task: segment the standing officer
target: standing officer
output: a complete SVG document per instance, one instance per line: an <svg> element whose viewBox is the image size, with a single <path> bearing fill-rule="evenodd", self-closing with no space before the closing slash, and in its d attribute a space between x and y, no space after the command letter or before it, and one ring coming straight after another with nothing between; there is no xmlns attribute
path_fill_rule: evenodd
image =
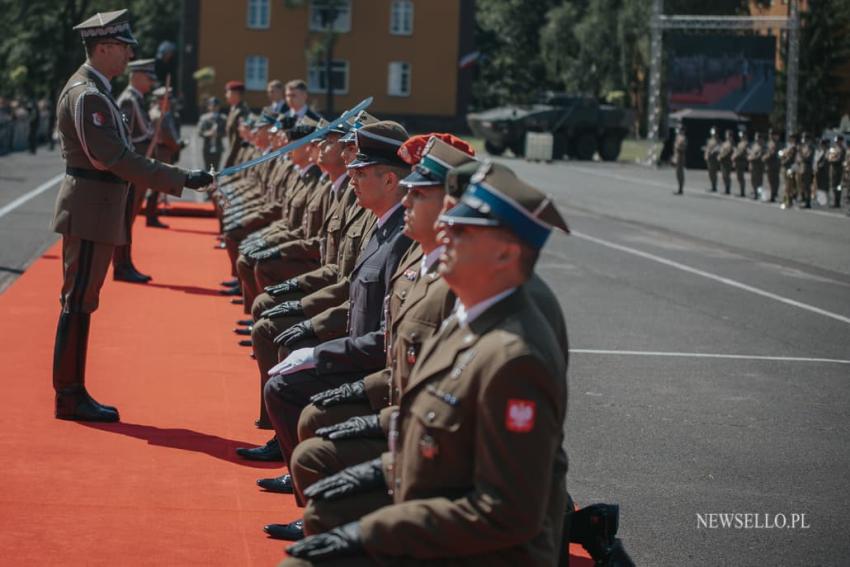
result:
<svg viewBox="0 0 850 567"><path fill-rule="evenodd" d="M739 141L732 155L732 159L735 169L740 191L739 197L745 197L747 161L749 142L746 131L741 131Z"/></svg>
<svg viewBox="0 0 850 567"><path fill-rule="evenodd" d="M685 169L687 142L684 126L678 126L674 145L673 161L676 169L676 176L678 184L678 191L673 193L679 195L683 194L683 190L685 178Z"/></svg>
<svg viewBox="0 0 850 567"><path fill-rule="evenodd" d="M796 156L797 191L802 198L804 208L811 209L812 189L814 174L814 148L807 132L803 132Z"/></svg>
<svg viewBox="0 0 850 567"><path fill-rule="evenodd" d="M721 145L718 154L718 158L721 168L722 177L725 189L725 194L730 194L731 190L731 173L733 164L732 157L734 149L734 134L731 129L727 129L725 133L725 140Z"/></svg>
<svg viewBox="0 0 850 567"><path fill-rule="evenodd" d="M116 421L120 418L117 409L97 403L86 391L84 377L90 315L98 306L100 291L113 254L113 247L128 242L132 203L127 182L178 195L184 186L199 189L212 184L212 176L201 171L187 171L148 159L135 152L120 110L112 96L110 80L124 72L137 43L131 32L127 9L98 14L76 26L85 45L87 60L71 77L61 92L57 104L57 128L66 164L66 174L58 194L52 228L63 235L63 281L61 293L62 312L59 319L54 350L53 383L56 394L56 418L87 421Z"/></svg>
<svg viewBox="0 0 850 567"><path fill-rule="evenodd" d="M767 178L770 189L770 202L775 203L778 197L781 165L779 155L779 134L771 129L768 134L769 139L763 157L763 161L767 175Z"/></svg>
<svg viewBox="0 0 850 567"><path fill-rule="evenodd" d="M797 138L796 134L789 134L786 146L779 152L779 156L784 178L784 191L782 207L783 209L791 206L796 198L797 194L796 164L797 144Z"/></svg>
<svg viewBox="0 0 850 567"><path fill-rule="evenodd" d="M717 192L717 176L720 165L719 162L719 153L720 145L717 137L716 130L713 126L710 131L710 135L704 148L704 158L706 162L711 186L711 192Z"/></svg>
<svg viewBox="0 0 850 567"><path fill-rule="evenodd" d="M211 168L218 170L220 166L220 162L223 149L223 139L226 133L225 123L227 122L220 112L220 101L215 97L210 97L207 102L207 113L203 114L200 119L197 128L198 134L202 139L202 152L204 168L208 170Z"/></svg>
<svg viewBox="0 0 850 567"><path fill-rule="evenodd" d="M524 286L532 274L539 253L553 227L567 227L549 198L502 170L494 175L485 163L459 205L440 217L447 224L440 272L459 300L454 313L422 348L390 428L390 451L381 458L358 465L313 484L304 494L315 500L330 501L388 487L395 503L328 532L308 537L286 550L294 557L326 565L373 565L407 558L412 563L463 558L463 565L555 565L559 556L566 493L564 469L558 464L567 402L566 366L561 346ZM282 565L305 565L303 561L287 560Z"/></svg>
<svg viewBox="0 0 850 567"><path fill-rule="evenodd" d="M826 195L826 199L825 203L828 203L830 190L829 181L829 168L828 155L830 148L830 140L823 136L815 153L814 160L814 168L815 182L813 191L814 203L819 204L817 197L817 191L822 191Z"/></svg>
<svg viewBox="0 0 850 567"><path fill-rule="evenodd" d="M841 208L842 177L843 175L843 165L846 155L844 136L840 134L835 136L834 142L827 155L827 159L829 164L829 185L832 195L832 208Z"/></svg>
<svg viewBox="0 0 850 567"><path fill-rule="evenodd" d="M230 108L226 121L225 128L226 135L229 143L228 152L225 159L224 166L226 168L234 165L241 146L241 141L239 133L239 128L241 121L245 119L250 113L248 106L243 100L245 85L239 81L228 81L225 86L225 99Z"/></svg>
<svg viewBox="0 0 850 567"><path fill-rule="evenodd" d="M156 82L153 59L142 59L128 63L128 69L130 74L128 87L118 97L117 102L127 122L130 139L137 154L146 155L154 133L154 128L148 112L145 97L152 89ZM113 258L113 278L117 281L124 281L134 283L147 283L152 278L138 271L133 264L131 251L132 226L141 208L147 188L131 184L129 188L128 206L132 207L133 212L130 221L130 239L127 244L115 247Z"/></svg>
<svg viewBox="0 0 850 567"><path fill-rule="evenodd" d="M154 101L150 113L152 121L155 127L156 139L152 157L167 164L175 164L179 159L180 153L184 146L184 142L179 137L178 122L173 105L172 87L161 86L153 91ZM158 220L158 205L159 197L158 193L150 191L146 201L146 226L158 228L167 228L169 227Z"/></svg>
<svg viewBox="0 0 850 567"><path fill-rule="evenodd" d="M755 141L750 147L747 156L751 178L751 183L753 190L753 199L759 199L762 192L762 188L764 176L764 163L763 159L765 150L764 143L764 138L761 132L755 133Z"/></svg>

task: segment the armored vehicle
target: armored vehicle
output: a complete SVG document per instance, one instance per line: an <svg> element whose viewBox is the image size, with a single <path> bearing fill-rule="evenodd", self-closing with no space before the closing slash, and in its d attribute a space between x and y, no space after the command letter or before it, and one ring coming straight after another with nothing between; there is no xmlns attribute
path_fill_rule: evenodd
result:
<svg viewBox="0 0 850 567"><path fill-rule="evenodd" d="M500 155L508 148L517 156L524 156L525 137L527 132L548 132L553 135L554 141L553 157L557 159L566 156L583 160L591 160L597 151L603 160L614 161L619 155L622 142L633 122L633 114L630 110L599 103L593 98L548 93L538 104L505 106L467 115L467 121L475 136L482 138L485 142L485 148L491 155Z"/></svg>

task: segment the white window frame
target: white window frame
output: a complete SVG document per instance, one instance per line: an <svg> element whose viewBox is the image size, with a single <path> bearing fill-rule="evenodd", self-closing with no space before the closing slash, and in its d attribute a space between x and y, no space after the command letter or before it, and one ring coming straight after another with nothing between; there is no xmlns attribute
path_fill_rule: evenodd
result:
<svg viewBox="0 0 850 567"><path fill-rule="evenodd" d="M393 0L391 4L390 17L390 35L410 36L413 35L414 23L414 4L412 0Z"/></svg>
<svg viewBox="0 0 850 567"><path fill-rule="evenodd" d="M271 0L247 0L247 6L246 21L248 29L269 29L270 25L270 20Z"/></svg>
<svg viewBox="0 0 850 567"><path fill-rule="evenodd" d="M261 55L248 55L245 59L244 69L245 83L246 90L251 91L265 91L268 83L268 57Z"/></svg>
<svg viewBox="0 0 850 567"><path fill-rule="evenodd" d="M308 88L311 93L321 94L327 92L326 86L321 84L320 77L323 77L325 72L325 62L323 58L319 60L311 63L308 68ZM333 59L333 66L341 65L344 76L344 88L340 89L334 88L334 94L345 95L349 93L350 71L350 64L348 60L338 59Z"/></svg>
<svg viewBox="0 0 850 567"><path fill-rule="evenodd" d="M412 92L412 66L409 62L399 61L394 61L389 63L388 68L388 81L387 92L389 96L404 97L410 96ZM407 89L405 92L402 88L401 74L407 72Z"/></svg>
<svg viewBox="0 0 850 567"><path fill-rule="evenodd" d="M343 0L340 6L340 11L333 25L333 31L340 33L346 33L351 31L351 0ZM309 31L314 32L325 31L325 29L321 24L321 18L317 8L320 8L328 0L310 0L308 17L309 25Z"/></svg>

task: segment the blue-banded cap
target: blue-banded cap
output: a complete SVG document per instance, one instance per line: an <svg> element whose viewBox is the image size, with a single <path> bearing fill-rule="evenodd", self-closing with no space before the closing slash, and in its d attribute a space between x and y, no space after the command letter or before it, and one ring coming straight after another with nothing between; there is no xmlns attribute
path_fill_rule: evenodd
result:
<svg viewBox="0 0 850 567"><path fill-rule="evenodd" d="M155 59L149 58L151 59L139 59L129 62L127 66L128 73L144 73L156 80L155 67Z"/></svg>
<svg viewBox="0 0 850 567"><path fill-rule="evenodd" d="M318 124L318 122L307 117L303 117L291 128L287 130L288 139L291 141L297 140L306 136L314 132Z"/></svg>
<svg viewBox="0 0 850 567"><path fill-rule="evenodd" d="M132 33L129 18L129 13L127 9L97 13L93 16L78 24L73 29L79 32L84 43L112 39L136 47L138 46L138 42Z"/></svg>
<svg viewBox="0 0 850 567"><path fill-rule="evenodd" d="M340 139L340 143L356 143L355 131L366 125L377 123L378 119L372 115L365 111L362 111L349 121L349 129L345 135Z"/></svg>
<svg viewBox="0 0 850 567"><path fill-rule="evenodd" d="M476 161L474 157L436 137L430 137L424 149L420 161L414 165L412 173L401 181L401 185L410 187L419 186L428 186L443 187L449 171L466 163Z"/></svg>
<svg viewBox="0 0 850 567"><path fill-rule="evenodd" d="M410 136L402 125L393 121L380 121L373 124L366 125L355 131L357 146L356 159L348 165L348 169L356 169L373 165L388 165L404 167L410 167L398 155L397 151Z"/></svg>
<svg viewBox="0 0 850 567"><path fill-rule="evenodd" d="M440 220L449 225L457 224L490 227L501 227L510 231L534 249L542 248L554 227L569 234L569 228L550 197L539 190L523 182L507 167L489 162L485 162L472 177L458 205L440 216Z"/></svg>
<svg viewBox="0 0 850 567"><path fill-rule="evenodd" d="M257 122L259 126L274 126L277 120L277 113L272 112L267 109L263 109L259 117Z"/></svg>

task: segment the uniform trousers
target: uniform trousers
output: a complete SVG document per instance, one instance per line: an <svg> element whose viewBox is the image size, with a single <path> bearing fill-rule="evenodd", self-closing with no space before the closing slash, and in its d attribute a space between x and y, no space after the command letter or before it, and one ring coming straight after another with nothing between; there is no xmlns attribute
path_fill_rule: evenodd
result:
<svg viewBox="0 0 850 567"><path fill-rule="evenodd" d="M64 313L92 313L97 309L99 302L99 294L104 282L113 254L114 245L86 240L70 235L63 235L62 249L63 263L63 282L60 299Z"/></svg>

